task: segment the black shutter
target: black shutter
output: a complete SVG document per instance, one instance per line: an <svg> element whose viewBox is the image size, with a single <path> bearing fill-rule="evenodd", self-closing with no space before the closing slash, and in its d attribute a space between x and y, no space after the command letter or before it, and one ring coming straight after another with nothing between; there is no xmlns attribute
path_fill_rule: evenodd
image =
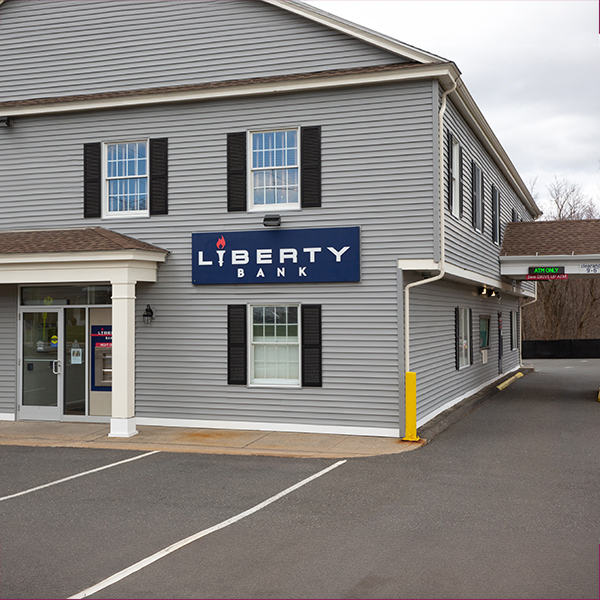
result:
<svg viewBox="0 0 600 600"><path fill-rule="evenodd" d="M484 216L485 196L484 189L484 176L483 171L480 170L479 175L479 189L478 200L480 204L481 216L481 233L485 232L484 231L484 225L485 221Z"/></svg>
<svg viewBox="0 0 600 600"><path fill-rule="evenodd" d="M302 319L302 385L308 387L322 387L322 353L321 330L321 305L302 305L301 309Z"/></svg>
<svg viewBox="0 0 600 600"><path fill-rule="evenodd" d="M453 210L453 169L456 167L453 163L453 150L454 144L452 135L449 131L447 136L448 154L448 183L447 187L448 191L448 207L451 213Z"/></svg>
<svg viewBox="0 0 600 600"><path fill-rule="evenodd" d="M149 157L150 163L150 179L149 183L150 191L150 215L168 214L168 138L150 139Z"/></svg>
<svg viewBox="0 0 600 600"><path fill-rule="evenodd" d="M468 309L469 327L469 338L470 360L470 364L473 365L474 361L474 357L473 334L473 328L472 313L472 309Z"/></svg>
<svg viewBox="0 0 600 600"><path fill-rule="evenodd" d="M84 218L99 218L101 215L101 157L102 153L101 148L101 143L89 143L84 145Z"/></svg>
<svg viewBox="0 0 600 600"><path fill-rule="evenodd" d="M246 385L247 381L247 309L246 305L228 305L228 312L227 316L228 332L227 346L228 354L227 358L228 376L228 384L233 385Z"/></svg>
<svg viewBox="0 0 600 600"><path fill-rule="evenodd" d="M247 207L247 152L246 148L247 140L247 136L246 132L240 132L236 133L228 133L227 138L227 212L246 211Z"/></svg>
<svg viewBox="0 0 600 600"><path fill-rule="evenodd" d="M321 206L321 128L317 126L301 128L301 165L300 169L301 187L301 208L315 208Z"/></svg>
<svg viewBox="0 0 600 600"><path fill-rule="evenodd" d="M459 179L459 217L462 218L463 214L463 152L462 145L459 149L459 167L458 165L459 173L458 175Z"/></svg>
<svg viewBox="0 0 600 600"><path fill-rule="evenodd" d="M500 212L499 193L496 187L492 185L492 238L495 243L500 243Z"/></svg>
<svg viewBox="0 0 600 600"><path fill-rule="evenodd" d="M476 201L477 203L477 169L476 165L474 161L472 161L472 225L475 230L477 221Z"/></svg>
<svg viewBox="0 0 600 600"><path fill-rule="evenodd" d="M460 367L459 357L460 353L459 346L460 337L459 336L459 322L460 318L459 307L455 307L455 367L458 371Z"/></svg>

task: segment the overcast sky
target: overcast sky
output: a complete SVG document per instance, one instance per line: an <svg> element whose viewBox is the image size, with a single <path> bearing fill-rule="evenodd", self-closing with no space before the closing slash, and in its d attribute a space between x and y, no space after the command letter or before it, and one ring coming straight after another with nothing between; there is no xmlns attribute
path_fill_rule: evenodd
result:
<svg viewBox="0 0 600 600"><path fill-rule="evenodd" d="M462 79L527 185L537 177L536 189L540 196L539 205L547 196L547 185L557 177L577 182L600 206L600 48L598 0L367 0L308 0L309 4L455 62L462 73Z"/></svg>

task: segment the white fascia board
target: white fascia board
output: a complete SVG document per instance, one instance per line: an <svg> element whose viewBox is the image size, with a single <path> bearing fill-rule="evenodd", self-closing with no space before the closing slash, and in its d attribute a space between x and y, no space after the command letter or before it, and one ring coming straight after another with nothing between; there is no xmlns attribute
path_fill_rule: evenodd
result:
<svg viewBox="0 0 600 600"><path fill-rule="evenodd" d="M116 251L92 252L64 252L30 253L0 254L0 269L3 265L20 264L51 263L63 264L66 263L110 263L126 261L131 261L135 262L139 261L156 263L165 261L167 254L165 253L142 250L114 250Z"/></svg>
<svg viewBox="0 0 600 600"><path fill-rule="evenodd" d="M414 271L439 271L440 269L439 263L432 260L426 259L398 259L397 264L398 268L403 270Z"/></svg>
<svg viewBox="0 0 600 600"><path fill-rule="evenodd" d="M500 277L496 278L482 275L478 273L464 269L454 265L446 264L446 279L460 283L471 285L484 286L500 290L509 294L524 297L533 297L533 293L527 290L521 289L519 285L514 285L511 283L501 280Z"/></svg>
<svg viewBox="0 0 600 600"><path fill-rule="evenodd" d="M600 255L596 254L594 255L554 255L532 256L500 256L500 262L501 274L505 276L524 279L528 272L529 267L564 267L566 274L571 276L592 277L598 277L600 274Z"/></svg>
<svg viewBox="0 0 600 600"><path fill-rule="evenodd" d="M421 63L448 62L444 58L414 47L364 27L302 2L281 0L262 0L265 2L301 16L361 40L374 46Z"/></svg>
<svg viewBox="0 0 600 600"><path fill-rule="evenodd" d="M233 85L214 88L205 88L194 90L175 90L145 94L135 94L110 98L91 98L79 100L56 102L49 100L43 104L26 106L18 106L4 109L4 113L11 117L29 116L106 109L218 99L324 89L428 79L439 79L447 86L461 74L453 63L410 66L405 69L377 72L346 74L327 77L311 77L304 79Z"/></svg>
<svg viewBox="0 0 600 600"><path fill-rule="evenodd" d="M502 290L507 293L522 296L533 297L533 294L528 291L520 289L510 283L505 282L500 279L486 276L446 263L445 266L445 280L462 284L481 286ZM418 271L433 272L432 275L439 273L440 268L439 264L433 261L424 259L420 260L408 260L398 259L397 264L399 269L410 271Z"/></svg>
<svg viewBox="0 0 600 600"><path fill-rule="evenodd" d="M105 281L113 283L135 283L139 281L157 282L158 263L165 261L165 254L152 252L140 251L119 251L112 253L49 253L10 255L0 255L0 284L28 284L73 283L96 281Z"/></svg>
<svg viewBox="0 0 600 600"><path fill-rule="evenodd" d="M466 120L505 176L534 218L538 218L542 213L516 169L469 92L463 82L459 80L456 92L450 94L459 111Z"/></svg>

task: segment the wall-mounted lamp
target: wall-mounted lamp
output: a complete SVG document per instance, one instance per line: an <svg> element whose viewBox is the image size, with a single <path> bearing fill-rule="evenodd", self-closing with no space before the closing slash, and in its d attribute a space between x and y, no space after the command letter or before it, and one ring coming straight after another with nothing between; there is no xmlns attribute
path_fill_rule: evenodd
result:
<svg viewBox="0 0 600 600"><path fill-rule="evenodd" d="M266 227L279 227L281 224L281 216L277 214L268 214L270 215L265 215L263 221L263 225Z"/></svg>
<svg viewBox="0 0 600 600"><path fill-rule="evenodd" d="M11 117L0 117L0 126L8 127L12 126L13 122L13 118Z"/></svg>
<svg viewBox="0 0 600 600"><path fill-rule="evenodd" d="M485 286L481 288L480 289L479 287L478 294L484 296L487 294L487 289Z"/></svg>
<svg viewBox="0 0 600 600"><path fill-rule="evenodd" d="M154 319L154 313L150 305L147 305L142 317L143 319L144 324L150 324Z"/></svg>

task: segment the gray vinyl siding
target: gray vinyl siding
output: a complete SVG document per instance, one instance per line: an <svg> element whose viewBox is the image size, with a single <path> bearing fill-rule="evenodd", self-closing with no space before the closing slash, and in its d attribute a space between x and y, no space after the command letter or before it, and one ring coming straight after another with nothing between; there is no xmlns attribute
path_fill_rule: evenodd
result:
<svg viewBox="0 0 600 600"><path fill-rule="evenodd" d="M0 413L15 415L16 390L17 342L17 287L13 285L0 285Z"/></svg>
<svg viewBox="0 0 600 600"><path fill-rule="evenodd" d="M499 264L498 257L501 244L494 243L492 239L492 184L498 189L500 196L500 230L503 237L506 223L512 221L512 209L515 208L523 220L531 220L531 216L503 175L458 112L449 100L445 118L444 162L446 249L446 259L452 264L480 274L499 278ZM463 195L464 210L462 220L452 216L448 203L448 155L449 151L447 134L449 130L463 148L463 167L462 178L464 190ZM484 178L484 225L482 233L475 231L472 224L472 160L482 169Z"/></svg>
<svg viewBox="0 0 600 600"><path fill-rule="evenodd" d="M507 373L519 367L519 351L510 349L510 310L518 310L518 298L504 294L500 302L494 297L482 297L477 294L477 288L444 282L438 282L413 288L410 300L411 370L417 372L417 416L419 423L424 422L444 406L475 391L498 378L498 312L502 312L503 332L503 372ZM455 365L455 307L464 307L472 309L474 363L457 371ZM479 315L490 315L490 345L487 364L483 364L479 347Z"/></svg>
<svg viewBox="0 0 600 600"><path fill-rule="evenodd" d="M3 212L2 229L103 226L170 250L166 264L160 266L157 284L137 284L138 314L150 303L157 319L148 327L137 321L136 415L143 417L389 428L398 428L399 412L397 258L431 259L433 250L434 147L431 81L344 89L123 110L20 119L0 141L0 162L13 176L0 180L0 202ZM320 125L322 129L322 208L282 213L283 228L361 226L362 282L351 284L307 284L196 286L191 285L191 232L262 230L262 214L226 213L226 133L255 128L273 128ZM226 304L273 303L321 303L323 339L323 387L306 389L250 388L226 385ZM82 194L83 143L96 141L146 138L169 137L169 215L140 219L83 219Z"/></svg>
<svg viewBox="0 0 600 600"><path fill-rule="evenodd" d="M265 3L248 0L203 0L165 1L131 0L124 2L100 1L12 0L0 7L0 53L3 71L0 80L0 97L2 101L115 91L281 75L405 62L402 58L297 15Z"/></svg>

